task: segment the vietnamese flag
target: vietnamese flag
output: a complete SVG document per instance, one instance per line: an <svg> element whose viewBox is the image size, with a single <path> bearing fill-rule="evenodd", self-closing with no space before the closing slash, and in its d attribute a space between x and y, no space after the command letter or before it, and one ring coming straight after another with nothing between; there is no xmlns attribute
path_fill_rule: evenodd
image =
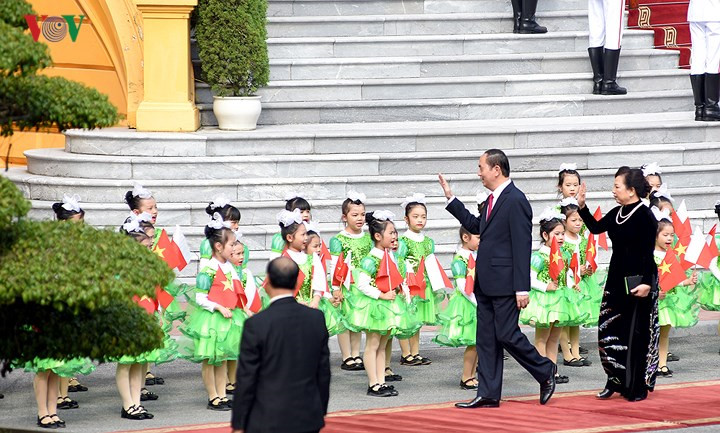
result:
<svg viewBox="0 0 720 433"><path fill-rule="evenodd" d="M403 278L398 269L397 266L393 260L389 259L389 251L386 249L379 266L376 277L376 284L379 290L385 293L395 289L402 284Z"/></svg>
<svg viewBox="0 0 720 433"><path fill-rule="evenodd" d="M668 249L664 258L660 265L658 265L659 281L659 285L662 292L667 292L677 286L687 278L683 268L676 256L673 249Z"/></svg>
<svg viewBox="0 0 720 433"><path fill-rule="evenodd" d="M249 269L245 269L244 272L246 276L246 284L244 288L244 292L247 300L246 306L251 312L255 313L259 312L262 308L262 302L260 293L256 285L254 277L252 273Z"/></svg>
<svg viewBox="0 0 720 433"><path fill-rule="evenodd" d="M607 251L609 250L607 241L607 237L606 233L600 233L597 240L597 245ZM598 207L593 215L594 218L599 222L602 218L602 212L599 206Z"/></svg>
<svg viewBox="0 0 720 433"><path fill-rule="evenodd" d="M182 254L175 243L171 242L166 231L162 229L157 243L153 251L162 259L166 262L171 269L178 267L181 263L181 259L179 258Z"/></svg>
<svg viewBox="0 0 720 433"><path fill-rule="evenodd" d="M237 302L236 307L243 309L247 304L247 298L245 292L244 287L241 280L233 278L232 283L234 291L237 297Z"/></svg>
<svg viewBox="0 0 720 433"><path fill-rule="evenodd" d="M231 309L235 308L238 302L238 298L232 283L226 276L220 267L218 267L211 287L208 296L208 300L216 303L226 308Z"/></svg>
<svg viewBox="0 0 720 433"><path fill-rule="evenodd" d="M156 286L156 296L157 302L163 309L167 309L167 307L174 301L174 297L160 286Z"/></svg>
<svg viewBox="0 0 720 433"><path fill-rule="evenodd" d="M157 304L153 299L146 295L139 297L137 295L132 298L135 303L136 303L141 307L149 314L153 314L157 309Z"/></svg>
<svg viewBox="0 0 720 433"><path fill-rule="evenodd" d="M476 262L475 258L473 254L471 254L468 261L464 293L469 296L474 293L474 288L476 268Z"/></svg>
<svg viewBox="0 0 720 433"><path fill-rule="evenodd" d="M557 238L553 237L550 250L549 274L551 279L557 282L560 275L565 266L565 264L557 242Z"/></svg>
<svg viewBox="0 0 720 433"><path fill-rule="evenodd" d="M696 264L706 269L709 269L712 263L720 254L720 252L715 242L715 238L717 226L717 223L710 231L705 240L705 243L701 251Z"/></svg>
<svg viewBox="0 0 720 433"><path fill-rule="evenodd" d="M350 284L350 278L348 278L350 274L349 261L344 258L344 254L342 251L339 256L333 273L332 280L332 287L339 287L345 285L346 288L349 288Z"/></svg>
<svg viewBox="0 0 720 433"><path fill-rule="evenodd" d="M425 260L423 257L418 265L417 272L413 272L411 263L407 261L407 274L406 279L411 297L416 295L421 297L422 299L426 299L426 292L427 284L424 276L425 274Z"/></svg>
<svg viewBox="0 0 720 433"><path fill-rule="evenodd" d="M589 235L585 253L586 253L586 264L591 267L595 272L598 268L597 261L597 256L596 243L595 239L594 234L590 233Z"/></svg>
<svg viewBox="0 0 720 433"><path fill-rule="evenodd" d="M177 269L181 271L189 264L192 259L193 255L186 239L179 226L177 224L173 233L172 242L177 253Z"/></svg>
<svg viewBox="0 0 720 433"><path fill-rule="evenodd" d="M580 282L582 278L580 267L580 256L579 245L575 245L575 246L569 266L572 271L575 285L577 286Z"/></svg>
<svg viewBox="0 0 720 433"><path fill-rule="evenodd" d="M677 237L682 240L684 245L687 245L689 240L693 233L686 207L685 201L683 200L676 210L672 210L671 215L672 223Z"/></svg>
<svg viewBox="0 0 720 433"><path fill-rule="evenodd" d="M321 249L319 253L319 256L321 260L322 264L325 269L326 273L327 271L327 266L326 262L332 260L332 256L325 242L321 238Z"/></svg>
<svg viewBox="0 0 720 433"><path fill-rule="evenodd" d="M305 279L305 274L299 269L298 275L295 288L293 294L296 298L300 290L301 289ZM283 251L282 256L289 258L292 260L292 258L287 251L287 248Z"/></svg>

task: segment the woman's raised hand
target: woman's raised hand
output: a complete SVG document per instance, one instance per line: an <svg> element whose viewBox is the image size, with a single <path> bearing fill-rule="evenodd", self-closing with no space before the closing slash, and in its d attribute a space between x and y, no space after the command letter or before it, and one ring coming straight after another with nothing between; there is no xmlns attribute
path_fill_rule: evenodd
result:
<svg viewBox="0 0 720 433"><path fill-rule="evenodd" d="M585 182L583 181L578 189L578 190L575 197L577 200L580 208L584 208L585 207L586 195L587 188Z"/></svg>
<svg viewBox="0 0 720 433"><path fill-rule="evenodd" d="M449 200L453 195L453 194L450 188L449 184L441 173L438 173L438 177L441 188L442 187L445 197Z"/></svg>

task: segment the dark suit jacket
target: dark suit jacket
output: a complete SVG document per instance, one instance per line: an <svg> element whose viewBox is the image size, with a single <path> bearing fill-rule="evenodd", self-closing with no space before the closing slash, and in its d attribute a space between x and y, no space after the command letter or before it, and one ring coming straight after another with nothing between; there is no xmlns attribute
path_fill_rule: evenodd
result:
<svg viewBox="0 0 720 433"><path fill-rule="evenodd" d="M481 239L477 254L475 286L473 291L489 296L514 296L516 291L530 291L530 261L532 238L532 209L525 195L511 182L502 192L493 205L490 217L486 222L486 213L487 203L482 204L484 209L479 218L470 213L458 198L448 204L447 209L467 230L474 234L480 234Z"/></svg>
<svg viewBox="0 0 720 433"><path fill-rule="evenodd" d="M274 301L267 309L248 319L245 323L241 342L231 427L251 432L299 432L316 431L323 427L329 399L330 370L329 363L328 334L322 312L299 304L292 297Z"/></svg>

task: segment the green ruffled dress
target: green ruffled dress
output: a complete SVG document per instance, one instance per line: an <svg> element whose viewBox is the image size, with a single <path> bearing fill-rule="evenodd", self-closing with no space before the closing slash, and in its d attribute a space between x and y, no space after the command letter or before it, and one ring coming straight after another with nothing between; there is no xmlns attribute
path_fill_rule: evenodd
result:
<svg viewBox="0 0 720 433"><path fill-rule="evenodd" d="M587 315L587 321L581 325L588 326L597 326L604 289L603 284L603 277L604 273L599 270L589 276L582 276L580 283L578 284L579 292L575 290L568 291L568 297L570 301L577 304L582 315ZM588 243L588 239L580 234L578 247L581 265L586 263L586 250ZM575 249L575 244L566 237L562 247L563 255L571 259Z"/></svg>
<svg viewBox="0 0 720 433"><path fill-rule="evenodd" d="M416 310L417 320L426 325L436 325L438 322L438 314L441 304L445 298L445 294L444 290L434 291L429 279L425 274L426 288L426 294L425 299L417 295L413 296L411 301ZM434 241L428 237L421 234L417 234L413 233L408 230L404 235L400 237L400 241L405 243L408 249L407 260L416 273L421 259L425 258L429 255L434 253L435 247ZM421 241L412 239L422 237Z"/></svg>
<svg viewBox="0 0 720 433"><path fill-rule="evenodd" d="M477 306L470 300L475 298L473 293L469 296L464 293L464 288L468 272L474 272L474 269L468 269L468 262L471 251L460 248L454 257L451 267L456 286L455 290L450 297L446 308L437 315L440 326L437 336L432 340L438 344L451 347L462 347L475 345L477 328Z"/></svg>
<svg viewBox="0 0 720 433"><path fill-rule="evenodd" d="M709 311L720 311L720 280L712 272L708 271L702 273L699 277L697 286L699 293L699 302L702 308ZM720 249L720 233L715 238L716 243ZM720 257L717 257L715 264L716 269L720 267Z"/></svg>
<svg viewBox="0 0 720 433"><path fill-rule="evenodd" d="M180 332L185 336L180 346L180 356L192 362L198 363L206 361L211 365L218 366L228 360L236 360L239 355L239 346L243 328L247 315L244 310L237 308L232 309L232 318L226 318L218 311L209 311L196 302L196 293L208 294L220 263L214 258L208 261L206 266L198 273L196 280L196 286L194 291L189 291L187 295L188 303L188 315L185 321L179 328ZM225 274L228 279L239 278L235 273L231 264L227 263L225 267L229 270Z"/></svg>
<svg viewBox="0 0 720 433"><path fill-rule="evenodd" d="M699 319L699 315L700 305L698 301L699 289L694 286L677 286L665 293L665 297L658 302L658 320L660 326L670 325L676 328L688 328L696 325ZM661 264L666 252L655 251L654 259L658 266ZM691 271L686 272L689 278Z"/></svg>
<svg viewBox="0 0 720 433"><path fill-rule="evenodd" d="M577 304L577 293L574 289L567 287L567 266L570 260L570 256L562 255L566 265L558 277L558 289L554 291L544 291L533 288L530 292L528 306L520 312L520 323L538 328L546 328L552 325L559 327L581 325L587 321L589 314L581 311ZM550 249L545 245L531 254L531 274L535 274L540 285L547 286L551 280L548 269Z"/></svg>
<svg viewBox="0 0 720 433"><path fill-rule="evenodd" d="M313 299L314 293L312 286L313 256L307 254L288 251L288 255L294 260L304 275L304 279L301 287L295 298L308 306ZM345 331L346 329L344 318L342 314L340 306L337 307L333 306L331 300L321 295L318 309L324 313L326 327L330 336L336 335Z"/></svg>
<svg viewBox="0 0 720 433"><path fill-rule="evenodd" d="M87 375L94 371L96 367L88 358L75 358L68 360L58 360L50 358L36 358L32 361L25 363L23 367L26 372L37 373L49 370L61 377L66 378L74 377L80 375Z"/></svg>
<svg viewBox="0 0 720 433"><path fill-rule="evenodd" d="M373 250L371 254L362 259L359 268L354 270L354 282L350 289L350 293L342 304L342 309L348 329L354 332L369 332L392 336L402 339L408 338L416 333L421 328L422 323L418 321L415 314L410 314L408 310L409 306L403 293L398 293L394 300L375 299L365 294L357 287L362 274L370 278L370 284L377 289L375 281L381 260L381 255L385 253L378 250Z"/></svg>

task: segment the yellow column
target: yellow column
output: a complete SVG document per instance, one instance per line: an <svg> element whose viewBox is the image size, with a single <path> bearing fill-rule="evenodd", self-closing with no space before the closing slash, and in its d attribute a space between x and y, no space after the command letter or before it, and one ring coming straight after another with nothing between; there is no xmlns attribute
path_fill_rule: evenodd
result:
<svg viewBox="0 0 720 433"><path fill-rule="evenodd" d="M190 55L189 17L198 0L136 0L137 7L143 15L144 31L144 97L137 110L137 130L146 131L196 131L200 125L199 111L194 103L194 87Z"/></svg>

